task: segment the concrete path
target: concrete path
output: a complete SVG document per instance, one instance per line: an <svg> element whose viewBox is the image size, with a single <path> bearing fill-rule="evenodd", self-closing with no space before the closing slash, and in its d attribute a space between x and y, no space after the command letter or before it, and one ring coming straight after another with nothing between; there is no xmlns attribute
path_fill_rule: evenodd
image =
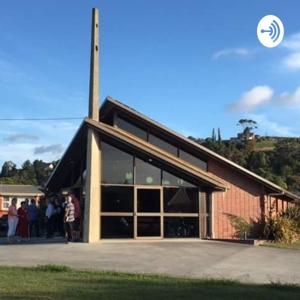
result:
<svg viewBox="0 0 300 300"><path fill-rule="evenodd" d="M294 283L300 284L300 251L251 246L210 241L184 242L170 242L166 241L160 242L100 242L92 245L78 243L68 244L13 245L0 245L0 265L19 266L33 266L43 264L62 264L81 269L119 271L137 273L146 273L165 274L173 276L200 277L236 279L244 282L267 283L271 282Z"/></svg>

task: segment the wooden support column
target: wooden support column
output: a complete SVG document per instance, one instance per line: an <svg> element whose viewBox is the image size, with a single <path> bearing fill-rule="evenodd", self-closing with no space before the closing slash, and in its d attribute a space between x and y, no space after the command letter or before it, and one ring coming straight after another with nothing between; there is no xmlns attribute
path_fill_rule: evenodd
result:
<svg viewBox="0 0 300 300"><path fill-rule="evenodd" d="M85 201L84 224L84 228L83 241L89 243L99 241L100 237L100 213L101 193L100 189L101 177L101 148L97 132L90 128L88 128L87 135L87 148L86 171L86 194ZM99 120L99 13L98 9L94 8L92 14L92 25L91 48L90 80L89 103L89 118L98 122Z"/></svg>

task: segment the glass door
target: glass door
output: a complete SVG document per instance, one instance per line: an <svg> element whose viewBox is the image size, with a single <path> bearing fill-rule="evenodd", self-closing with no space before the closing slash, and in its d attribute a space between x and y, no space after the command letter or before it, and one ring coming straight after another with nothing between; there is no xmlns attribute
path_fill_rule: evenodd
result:
<svg viewBox="0 0 300 300"><path fill-rule="evenodd" d="M151 187L148 186L144 187L135 187L134 224L134 236L136 239L143 238L163 238L163 227L162 212L163 208L162 197L162 187Z"/></svg>

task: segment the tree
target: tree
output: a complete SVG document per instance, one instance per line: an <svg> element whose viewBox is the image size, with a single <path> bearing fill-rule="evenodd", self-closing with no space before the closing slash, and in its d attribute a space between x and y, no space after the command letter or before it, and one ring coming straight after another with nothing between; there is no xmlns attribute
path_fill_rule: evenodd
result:
<svg viewBox="0 0 300 300"><path fill-rule="evenodd" d="M245 140L248 140L249 138L253 133L253 129L256 129L257 127L257 122L251 119L240 119L237 124L237 126L239 126L243 127L243 129L242 134Z"/></svg>
<svg viewBox="0 0 300 300"><path fill-rule="evenodd" d="M212 137L211 138L213 142L216 141L216 137L215 128L213 128L212 133Z"/></svg>
<svg viewBox="0 0 300 300"><path fill-rule="evenodd" d="M220 128L218 128L218 142L221 143L222 141L221 132Z"/></svg>
<svg viewBox="0 0 300 300"><path fill-rule="evenodd" d="M0 175L0 177L10 177L14 176L17 172L16 164L11 161L7 161L3 163L2 169Z"/></svg>

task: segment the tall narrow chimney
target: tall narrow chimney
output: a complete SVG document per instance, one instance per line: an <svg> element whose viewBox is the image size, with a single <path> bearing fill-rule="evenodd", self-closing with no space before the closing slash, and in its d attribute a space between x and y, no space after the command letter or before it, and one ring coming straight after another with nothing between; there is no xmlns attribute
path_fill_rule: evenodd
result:
<svg viewBox="0 0 300 300"><path fill-rule="evenodd" d="M93 128L87 128L87 143L86 166L86 182L85 186L86 194L85 200L83 240L89 243L98 241L100 238L100 218L101 196L100 188L101 180L101 148L98 134ZM96 121L99 121L99 11L94 7L92 14L92 25L91 48L90 82L89 101L89 113L88 117Z"/></svg>
<svg viewBox="0 0 300 300"><path fill-rule="evenodd" d="M91 42L91 47L90 70L90 79L89 100L89 112L88 117L96 121L99 121L99 13L98 9L94 8L93 7L92 16Z"/></svg>

